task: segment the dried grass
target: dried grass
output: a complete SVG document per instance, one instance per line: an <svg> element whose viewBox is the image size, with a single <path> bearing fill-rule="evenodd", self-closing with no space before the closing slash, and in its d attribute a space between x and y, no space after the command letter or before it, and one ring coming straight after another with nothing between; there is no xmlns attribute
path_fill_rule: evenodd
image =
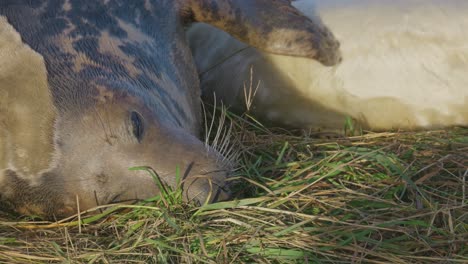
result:
<svg viewBox="0 0 468 264"><path fill-rule="evenodd" d="M440 131L403 133L373 133L362 136L333 139L318 139L296 133L272 132L247 117L241 119L228 113L230 143L238 146L235 155L240 164L235 176L235 190L239 199L199 207L181 202L167 202L160 196L145 204L104 206L91 215L83 214L58 222L39 222L2 215L0 225L0 263L327 263L468 263L468 215L466 195L468 171L468 129L458 128Z"/></svg>

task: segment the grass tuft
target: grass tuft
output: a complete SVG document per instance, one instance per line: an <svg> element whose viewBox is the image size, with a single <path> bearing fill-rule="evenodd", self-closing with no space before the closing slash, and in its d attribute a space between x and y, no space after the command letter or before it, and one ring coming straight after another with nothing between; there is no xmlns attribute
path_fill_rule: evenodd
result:
<svg viewBox="0 0 468 264"><path fill-rule="evenodd" d="M253 119L237 117L226 111L227 119L222 121L231 129L229 141L238 146L235 152L239 165L234 175L237 200L199 206L184 203L179 189L167 189L155 173L147 168L133 168L147 171L164 192L159 196L136 205L101 206L91 215L84 214L57 222L34 222L2 214L0 225L0 263L468 263L468 212L467 208L468 146L468 129L458 128L438 131L394 133L370 133L359 136L334 139L318 139L291 132L269 130Z"/></svg>

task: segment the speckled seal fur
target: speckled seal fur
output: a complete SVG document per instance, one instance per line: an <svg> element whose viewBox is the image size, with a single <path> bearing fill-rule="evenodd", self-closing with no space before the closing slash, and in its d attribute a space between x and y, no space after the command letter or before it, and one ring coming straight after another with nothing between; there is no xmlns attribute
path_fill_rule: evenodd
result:
<svg viewBox="0 0 468 264"><path fill-rule="evenodd" d="M103 204L139 200L154 196L159 192L153 179L145 171L128 171L133 166L148 166L154 169L162 180L176 188L176 169L180 168L183 179L182 186L186 200L209 201L224 199L230 195L225 182L230 167L222 162L223 157L200 140L201 118L199 80L183 30L191 23L197 21L209 23L252 45L268 52L312 58L328 66L340 62L338 43L326 27L317 25L290 6L289 0L134 0L130 1L106 0L2 0L0 7L0 203L22 214L33 214L48 217L62 217Z"/></svg>

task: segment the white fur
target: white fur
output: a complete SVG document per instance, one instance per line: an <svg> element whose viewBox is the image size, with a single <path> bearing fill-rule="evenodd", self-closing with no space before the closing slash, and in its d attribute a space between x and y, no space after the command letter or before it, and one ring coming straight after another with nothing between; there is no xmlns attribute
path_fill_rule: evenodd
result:
<svg viewBox="0 0 468 264"><path fill-rule="evenodd" d="M342 129L346 115L352 117L374 130L428 128L468 124L468 1L464 0L315 0L294 1L295 6L313 19L319 16L340 41L344 60L339 66L325 67L313 60L265 54L250 48L239 53L201 76L203 88L214 92L229 104L239 104L243 96L242 84L250 79L250 67L253 66L254 80L262 83L255 99L256 114L274 121L293 126L333 129ZM188 34L197 64L201 73L246 46L221 32L205 25L195 25Z"/></svg>

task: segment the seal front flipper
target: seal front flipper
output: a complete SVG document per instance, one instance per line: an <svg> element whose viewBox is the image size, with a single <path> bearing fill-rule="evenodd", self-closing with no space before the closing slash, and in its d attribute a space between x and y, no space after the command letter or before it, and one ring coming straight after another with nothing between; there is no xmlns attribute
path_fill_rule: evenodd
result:
<svg viewBox="0 0 468 264"><path fill-rule="evenodd" d="M338 64L341 60L341 55L339 49L339 43L329 29L323 24L319 18L312 20L306 17L291 5L289 0L188 0L190 11L195 21L208 23L225 31L242 41L264 51L276 54L312 58L327 66Z"/></svg>

